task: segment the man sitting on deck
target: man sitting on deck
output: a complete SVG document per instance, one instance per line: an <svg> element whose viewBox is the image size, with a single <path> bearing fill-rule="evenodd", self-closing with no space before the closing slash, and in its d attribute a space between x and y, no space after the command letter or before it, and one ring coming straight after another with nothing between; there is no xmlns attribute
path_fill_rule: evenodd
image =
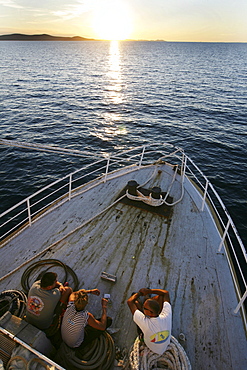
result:
<svg viewBox="0 0 247 370"><path fill-rule="evenodd" d="M101 302L102 306L102 314L100 319L96 319L92 314L85 309L88 302L88 293L90 293L98 296L100 293L99 289L85 290L83 289L78 291L71 294L69 298L69 302L63 318L61 329L62 339L69 347L74 348L81 349L88 344L101 335L105 329L111 325L112 321L111 317L107 317L107 308L108 300L103 298L102 298Z"/></svg>
<svg viewBox="0 0 247 370"><path fill-rule="evenodd" d="M66 308L68 299L72 292L72 288L65 286L57 281L57 274L53 272L47 272L42 276L41 280L35 281L29 291L28 296L26 319L29 323L37 327L45 332L47 336L53 335L59 329L61 321L61 316Z"/></svg>
<svg viewBox="0 0 247 370"><path fill-rule="evenodd" d="M161 355L165 352L170 342L171 336L172 316L172 312L170 303L169 292L166 290L142 288L138 293L134 293L128 300L127 303L133 315L133 319L143 333L145 343L153 352ZM146 299L142 305L139 299L141 296L145 296L155 294L155 297Z"/></svg>

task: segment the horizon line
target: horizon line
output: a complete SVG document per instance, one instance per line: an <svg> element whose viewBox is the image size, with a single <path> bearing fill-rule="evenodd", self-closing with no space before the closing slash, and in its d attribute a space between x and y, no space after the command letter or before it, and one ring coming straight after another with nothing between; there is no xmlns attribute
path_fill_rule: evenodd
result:
<svg viewBox="0 0 247 370"><path fill-rule="evenodd" d="M247 43L247 41L195 41L175 40L153 39L129 39L131 38L119 40L103 39L97 39L81 36L76 35L74 36L64 36L52 35L44 33L39 33L31 34L15 32L13 33L8 33L0 35L0 40L7 41L29 41L27 40L15 40L11 39L7 40L3 40L4 37L12 37L16 36L23 37L37 37L42 38L42 35L45 39L45 37L65 39L69 39L67 40L63 40L66 41L121 41L132 41L163 42L175 42L202 43ZM35 41L50 41L48 40L32 40ZM76 40L74 39L79 38L83 40Z"/></svg>

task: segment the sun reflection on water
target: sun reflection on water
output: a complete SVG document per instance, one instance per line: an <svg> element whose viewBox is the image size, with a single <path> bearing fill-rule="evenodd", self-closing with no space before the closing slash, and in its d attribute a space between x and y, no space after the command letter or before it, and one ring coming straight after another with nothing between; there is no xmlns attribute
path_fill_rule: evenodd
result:
<svg viewBox="0 0 247 370"><path fill-rule="evenodd" d="M120 59L119 42L117 41L111 41L110 45L109 58L109 70L108 75L109 81L109 85L107 88L108 92L108 96L113 103L115 104L119 104L123 101L121 92L122 88L121 70L120 65Z"/></svg>
<svg viewBox="0 0 247 370"><path fill-rule="evenodd" d="M119 41L111 41L110 45L109 54L109 70L107 73L106 85L105 90L105 101L110 105L108 106L116 110L113 112L106 111L101 114L101 123L96 129L95 135L102 140L106 141L110 141L114 136L124 135L128 134L126 128L123 122L121 122L122 118L119 109L122 102L123 104L123 96L122 91L123 87L121 71L120 59L121 57L119 49Z"/></svg>

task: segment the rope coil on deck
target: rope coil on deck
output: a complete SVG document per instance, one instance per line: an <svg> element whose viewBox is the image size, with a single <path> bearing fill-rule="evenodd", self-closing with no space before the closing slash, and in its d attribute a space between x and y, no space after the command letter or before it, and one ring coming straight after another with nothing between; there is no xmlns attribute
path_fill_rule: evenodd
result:
<svg viewBox="0 0 247 370"><path fill-rule="evenodd" d="M0 293L0 317L1 317L8 311L13 315L17 316L18 317L23 318L25 313L26 307L27 298L24 292L23 292L19 290L5 290Z"/></svg>
<svg viewBox="0 0 247 370"><path fill-rule="evenodd" d="M12 352L12 353L11 357L6 365L6 370L50 370L55 369L53 365L48 364L45 360L40 358L33 354L27 349L17 345Z"/></svg>
<svg viewBox="0 0 247 370"><path fill-rule="evenodd" d="M161 205L164 204L162 197L158 198L160 199L154 199L149 193L149 196L147 196L143 195L140 191L137 190L137 196L131 195L127 189L126 193L127 197L132 200L141 201L149 205L154 206L156 207Z"/></svg>
<svg viewBox="0 0 247 370"><path fill-rule="evenodd" d="M136 195L132 194L131 195L127 188L126 192L126 196L131 200L137 201L141 201L149 205L154 207L158 207L165 204L166 206L170 206L170 207L175 205L181 201L184 195L183 176L181 178L181 194L180 198L176 201L172 203L167 202L167 200L170 194L171 190L176 178L176 176L178 172L178 166L174 166L175 170L174 169L174 174L171 182L164 198L163 198L161 194L157 199L153 197L151 191L149 195L145 195L140 191L137 189L142 187L144 185L139 185L136 183L137 186L136 191ZM153 177L155 173L156 172L151 176Z"/></svg>
<svg viewBox="0 0 247 370"><path fill-rule="evenodd" d="M76 273L67 265L61 261L56 259L43 259L45 260L40 260L36 262L35 262L29 266L27 268L23 273L21 280L22 287L26 294L29 290L31 285L29 281L30 279L31 274L35 272L35 270L40 268L41 267L46 266L46 270L42 271L37 277L36 275L36 280L39 280L43 274L52 268L56 266L61 267L64 271L65 275L63 284L67 281L69 275L71 276L73 281L72 281L70 285L73 289L74 291L78 289L79 282Z"/></svg>
<svg viewBox="0 0 247 370"><path fill-rule="evenodd" d="M131 370L148 370L153 369L157 370L161 369L178 370L191 370L191 365L187 355L183 348L176 339L172 335L171 341L166 351L161 355L157 354L153 352L144 344L140 344L140 340L138 336L130 350L129 359L129 363Z"/></svg>
<svg viewBox="0 0 247 370"><path fill-rule="evenodd" d="M69 347L63 342L60 347L57 353L55 361L67 369L74 370L79 369L86 370L91 370L96 369L107 370L111 369L113 362L115 358L115 348L113 340L109 333L105 332L101 332L103 333L90 344L83 349L79 350L73 349Z"/></svg>
<svg viewBox="0 0 247 370"><path fill-rule="evenodd" d="M17 356L13 356L9 361L7 365L6 370L47 370L52 369L44 360L37 358L31 358L29 361L24 357L16 355Z"/></svg>

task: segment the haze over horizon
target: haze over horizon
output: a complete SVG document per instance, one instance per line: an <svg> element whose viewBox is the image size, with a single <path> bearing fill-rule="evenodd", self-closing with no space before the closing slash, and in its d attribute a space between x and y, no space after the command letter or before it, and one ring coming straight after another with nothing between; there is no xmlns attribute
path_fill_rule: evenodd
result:
<svg viewBox="0 0 247 370"><path fill-rule="evenodd" d="M55 36L79 36L87 38L114 40L135 39L176 41L227 42L247 42L247 25L246 21L247 11L247 0L206 0L152 0L69 0L55 0L51 1L45 0L41 3L36 0L31 1L25 0L0 0L0 34L20 33L25 34L49 34Z"/></svg>

